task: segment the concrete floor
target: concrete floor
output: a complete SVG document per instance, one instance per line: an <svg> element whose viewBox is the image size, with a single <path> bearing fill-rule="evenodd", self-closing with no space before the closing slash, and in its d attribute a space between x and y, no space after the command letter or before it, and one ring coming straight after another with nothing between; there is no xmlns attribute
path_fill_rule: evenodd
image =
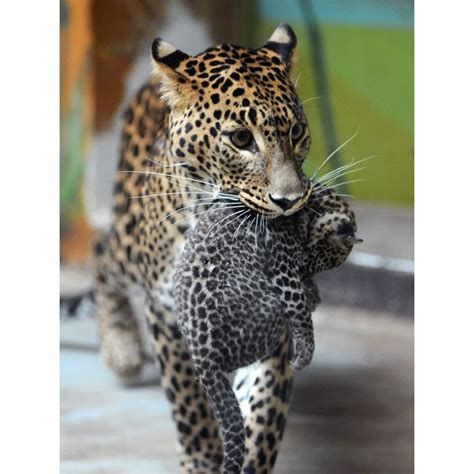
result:
<svg viewBox="0 0 474 474"><path fill-rule="evenodd" d="M379 255L390 258L408 259L413 261L414 257L414 212L412 207L404 207L375 204L357 200L351 201L357 220L358 234L364 239L363 243L354 250Z"/></svg>
<svg viewBox="0 0 474 474"><path fill-rule="evenodd" d="M297 375L291 412L283 445L274 473L367 474L413 473L413 320L382 314L369 314L342 308L322 307L314 317L318 344L312 365ZM164 394L156 384L145 384L133 388L121 386L101 363L96 352L71 347L71 323L65 322L63 328L61 358L61 473L176 473L175 436ZM85 348L93 330L91 326L76 333L82 340L79 345Z"/></svg>

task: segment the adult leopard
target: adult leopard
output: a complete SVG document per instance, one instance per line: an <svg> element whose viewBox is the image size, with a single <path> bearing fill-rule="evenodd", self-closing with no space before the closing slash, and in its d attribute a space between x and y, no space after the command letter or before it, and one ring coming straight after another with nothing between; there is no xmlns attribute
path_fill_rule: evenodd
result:
<svg viewBox="0 0 474 474"><path fill-rule="evenodd" d="M112 370L124 378L138 373L143 363L143 345L129 300L129 288L138 285L146 292L145 312L157 357L162 369L162 386L170 403L179 438L181 472L219 472L222 461L222 444L214 417L195 375L189 353L177 325L171 284L176 260L183 248L185 234L216 197L237 211L250 208L266 219L294 213L303 207L311 194L311 184L302 171L302 164L309 150L311 138L304 112L289 74L296 44L295 34L288 25L280 25L263 47L254 49L225 44L214 47L192 57L158 38L152 44L154 74L133 99L126 112L121 141L121 158L114 189L114 221L110 232L98 241L95 248L96 298L98 309L102 356ZM291 391L293 372L288 363L288 338L285 334L276 352L237 380L236 390L245 413L246 452L243 472L271 472L283 434Z"/></svg>

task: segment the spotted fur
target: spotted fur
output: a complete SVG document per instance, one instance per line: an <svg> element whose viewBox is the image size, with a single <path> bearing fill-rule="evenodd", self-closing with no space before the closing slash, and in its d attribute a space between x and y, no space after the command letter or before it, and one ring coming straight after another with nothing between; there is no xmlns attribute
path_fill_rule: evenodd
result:
<svg viewBox="0 0 474 474"><path fill-rule="evenodd" d="M185 233L193 228L198 218L216 198L230 207L239 205L269 219L293 214L305 206L311 193L310 181L303 175L302 164L308 152L311 139L303 109L289 74L297 39L290 27L281 24L264 46L256 50L223 43L195 56L189 56L159 38L152 45L154 74L131 101L125 113L121 141L121 158L114 189L114 219L112 227L96 244L96 292L102 355L107 364L120 376L129 377L139 373L144 360L143 342L129 300L129 288L140 287L146 295L145 313L154 347L162 372L162 386L170 403L177 430L180 449L180 468L182 472L219 472L222 460L222 444L215 418L196 376L188 347L177 325L171 282L177 259L183 249ZM271 472L284 428L293 372L287 367L288 339L284 334L278 350L269 357L236 388L242 403L250 406L246 422L246 452L244 464L246 472ZM248 131L253 139L244 147L235 146ZM246 386L252 386L248 396L242 393ZM226 191L238 198L225 197Z"/></svg>
<svg viewBox="0 0 474 474"><path fill-rule="evenodd" d="M217 203L215 212L204 215L188 237L174 277L174 294L177 307L178 323L188 345L197 375L209 399L219 424L224 446L223 474L240 473L244 462L245 452L245 425L240 406L228 376L236 370L262 360L275 353L285 332L290 333L291 349L290 365L295 370L301 369L310 364L314 349L314 335L311 314L320 302L314 274L341 264L349 255L355 239L355 223L353 214L346 202L329 190L316 190L312 201L304 210L288 217L283 216L266 223L264 227L253 225L256 217L245 224L244 217Z"/></svg>

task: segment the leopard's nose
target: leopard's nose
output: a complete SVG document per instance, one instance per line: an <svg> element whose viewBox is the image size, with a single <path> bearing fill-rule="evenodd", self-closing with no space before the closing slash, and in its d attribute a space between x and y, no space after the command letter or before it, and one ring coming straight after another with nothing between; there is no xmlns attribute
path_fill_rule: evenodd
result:
<svg viewBox="0 0 474 474"><path fill-rule="evenodd" d="M299 201L300 197L299 197L295 199L288 199L283 197L279 198L273 197L270 193L269 196L270 200L282 209L285 210L289 209L292 207Z"/></svg>

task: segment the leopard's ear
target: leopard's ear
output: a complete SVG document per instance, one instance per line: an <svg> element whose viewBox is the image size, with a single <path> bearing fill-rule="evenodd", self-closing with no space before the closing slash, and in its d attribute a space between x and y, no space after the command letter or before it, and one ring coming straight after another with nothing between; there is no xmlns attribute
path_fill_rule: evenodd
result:
<svg viewBox="0 0 474 474"><path fill-rule="evenodd" d="M274 31L267 42L262 46L265 48L271 49L279 54L282 61L290 68L294 59L297 40L296 36L292 28L287 24L280 24Z"/></svg>
<svg viewBox="0 0 474 474"><path fill-rule="evenodd" d="M190 81L184 75L176 70L182 62L189 58L188 55L160 38L155 38L151 47L151 53L154 65L154 72L159 77L160 81L162 97L172 109L176 107L191 91Z"/></svg>

